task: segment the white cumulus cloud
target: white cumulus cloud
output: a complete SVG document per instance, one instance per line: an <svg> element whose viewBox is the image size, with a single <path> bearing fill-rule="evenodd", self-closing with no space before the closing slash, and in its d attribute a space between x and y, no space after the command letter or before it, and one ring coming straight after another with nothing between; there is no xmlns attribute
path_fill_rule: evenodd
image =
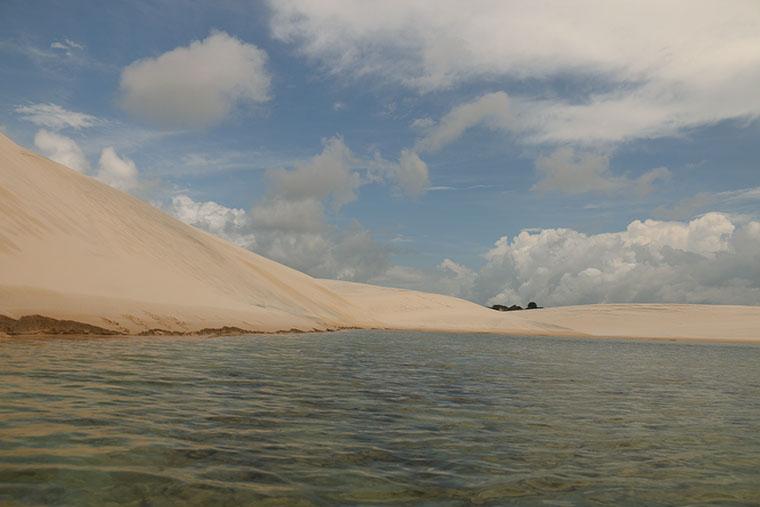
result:
<svg viewBox="0 0 760 507"><path fill-rule="evenodd" d="M414 196L422 194L429 185L428 168L427 164L420 158L418 154L411 150L402 150L400 156L398 165L394 167L393 176L398 186L407 196Z"/></svg>
<svg viewBox="0 0 760 507"><path fill-rule="evenodd" d="M745 221L714 211L688 222L634 221L624 231L589 235L570 229L548 229L521 232L511 240L506 236L499 239L485 255L486 264L476 272L444 261L451 292L488 304L524 304L532 300L549 306L596 303L646 302L760 304L760 222ZM447 286L439 280L434 282L439 286Z"/></svg>
<svg viewBox="0 0 760 507"><path fill-rule="evenodd" d="M252 248L256 243L255 235L250 232L249 218L245 210L237 208L231 208L212 201L198 202L186 195L177 195L172 198L170 212L180 220L186 223L205 230L246 248Z"/></svg>
<svg viewBox="0 0 760 507"><path fill-rule="evenodd" d="M44 155L53 160L79 172L92 176L106 184L123 191L131 191L139 188L139 172L134 162L128 158L119 156L113 147L106 147L101 152L96 172L91 171L91 166L85 154L77 142L73 139L41 128L35 135L34 140L35 147Z"/></svg>
<svg viewBox="0 0 760 507"><path fill-rule="evenodd" d="M204 40L192 42L189 46L179 47L153 58L147 58L133 62L122 71L120 85L120 103L125 110L138 117L165 127L180 128L205 127L223 120L231 111L236 104L256 104L268 101L271 77L266 67L267 53L252 44L246 43L223 32L214 32Z"/></svg>
<svg viewBox="0 0 760 507"><path fill-rule="evenodd" d="M293 201L279 196L273 196L254 206L251 212L251 218L256 227L268 231L283 231L301 233L320 233L326 229L325 212L321 202L312 198L302 199Z"/></svg>
<svg viewBox="0 0 760 507"><path fill-rule="evenodd" d="M116 152L113 147L106 147L102 151L100 156L96 178L109 185L120 190L127 191L137 188L139 173L133 161L128 158L119 156Z"/></svg>
<svg viewBox="0 0 760 507"><path fill-rule="evenodd" d="M43 155L74 170L85 173L89 171L90 165L82 150L76 142L70 138L41 128L36 134L34 138L34 143Z"/></svg>
<svg viewBox="0 0 760 507"><path fill-rule="evenodd" d="M371 233L355 222L339 229L329 219L339 212L341 207L355 199L360 185L370 181L377 181L377 177L367 173L379 170L364 168L368 163L355 156L339 136L326 140L320 153L287 169L274 169L267 172L269 186L266 195L247 212L243 209L229 208L213 201L198 202L186 195L175 196L169 210L182 221L204 229L313 276L365 281L384 273L390 265L390 249L374 239ZM415 165L419 162L412 156L408 162L403 154L404 165ZM407 170L420 172L420 167ZM387 163L395 168L401 164ZM418 185L416 180L406 184Z"/></svg>
<svg viewBox="0 0 760 507"><path fill-rule="evenodd" d="M268 171L267 175L270 181L272 192L288 200L314 199L321 201L329 198L334 208L338 209L344 205L356 199L356 191L360 184L360 176L352 169L357 160L340 137L334 137L326 141L322 152L304 163L299 164L292 169L276 169Z"/></svg>

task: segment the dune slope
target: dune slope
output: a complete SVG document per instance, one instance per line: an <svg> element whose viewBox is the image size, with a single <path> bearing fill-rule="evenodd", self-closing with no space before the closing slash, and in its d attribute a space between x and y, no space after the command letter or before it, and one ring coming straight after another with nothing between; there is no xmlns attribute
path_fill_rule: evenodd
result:
<svg viewBox="0 0 760 507"><path fill-rule="evenodd" d="M353 325L351 305L312 278L175 220L148 204L22 148L0 134L0 315L13 319L36 314L51 318L77 321L108 330L126 333L153 331L192 332L225 326L262 331L325 329Z"/></svg>
<svg viewBox="0 0 760 507"><path fill-rule="evenodd" d="M685 305L595 305L504 313L449 296L330 280L318 280L182 223L150 205L20 147L0 133L0 336L42 333L98 334L133 334L306 331L353 327L435 331L472 332L531 335L709 339L760 342L760 307Z"/></svg>

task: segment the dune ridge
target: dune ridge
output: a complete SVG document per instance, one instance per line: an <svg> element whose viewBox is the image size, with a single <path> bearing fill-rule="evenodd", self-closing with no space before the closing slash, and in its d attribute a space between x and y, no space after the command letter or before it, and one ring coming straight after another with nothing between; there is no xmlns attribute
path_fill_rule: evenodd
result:
<svg viewBox="0 0 760 507"><path fill-rule="evenodd" d="M364 328L564 336L590 336L710 339L760 342L760 307L689 305L595 305L504 313L449 296L338 281L316 279L185 224L142 201L20 147L0 133L0 336L43 333L80 334L217 334L251 332L323 331L350 328Z"/></svg>

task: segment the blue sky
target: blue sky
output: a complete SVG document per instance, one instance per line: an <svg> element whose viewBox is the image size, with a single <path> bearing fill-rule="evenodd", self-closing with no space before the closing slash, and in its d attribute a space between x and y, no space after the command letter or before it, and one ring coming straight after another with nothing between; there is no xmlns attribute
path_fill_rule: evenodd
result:
<svg viewBox="0 0 760 507"><path fill-rule="evenodd" d="M0 5L0 128L17 142L159 206L183 220L314 275L447 292L482 302L569 304L595 302L662 301L760 304L760 221L760 121L760 10L755 2L644 2L626 5L592 1L523 4L510 2L385 2L382 9L368 2L194 2L190 1L98 2L30 2L7 0Z"/></svg>

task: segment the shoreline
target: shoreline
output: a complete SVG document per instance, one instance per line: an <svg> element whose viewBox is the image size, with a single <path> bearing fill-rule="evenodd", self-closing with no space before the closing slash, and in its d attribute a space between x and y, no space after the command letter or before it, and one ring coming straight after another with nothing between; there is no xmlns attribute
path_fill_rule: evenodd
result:
<svg viewBox="0 0 760 507"><path fill-rule="evenodd" d="M362 327L351 326L328 328L265 330L244 329L233 326L224 326L216 328L203 328L196 331L181 331L162 329L153 329L136 333L117 331L78 321L52 318L41 315L27 315L14 319L0 314L0 339L59 338L156 338L169 337L212 338L230 336L255 335L269 336L291 334L335 333L354 330L363 331L377 331L397 333L407 332L431 334L442 333L459 335L464 334L478 334L509 337L536 338L552 338L609 341L639 341L665 343L722 344L743 345L760 345L760 337L721 338L713 337L679 336L662 336L627 334L616 335L583 333L570 330L556 331L552 333L526 329L503 329L427 327ZM25 330L12 329L8 326L8 322L25 325ZM54 327L28 327L35 324L48 324Z"/></svg>

